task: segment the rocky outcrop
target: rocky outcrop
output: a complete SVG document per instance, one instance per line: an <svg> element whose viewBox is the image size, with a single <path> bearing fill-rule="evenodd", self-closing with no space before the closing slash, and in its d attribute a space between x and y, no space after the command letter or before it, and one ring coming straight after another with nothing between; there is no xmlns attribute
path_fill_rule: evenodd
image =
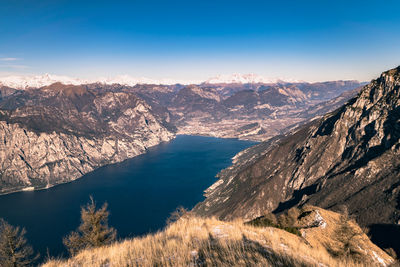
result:
<svg viewBox="0 0 400 267"><path fill-rule="evenodd" d="M363 88L359 95L337 110L321 119L313 121L290 134L279 137L247 150L240 155L233 166L221 172L218 181L206 191L206 200L195 207L195 212L204 215L215 215L225 220L240 217L251 219L259 216L266 212L280 212L294 206L308 203L331 209L346 205L350 214L355 216L362 226L380 223L397 224L400 218L400 145L399 141L400 133L400 67L383 73L379 78Z"/></svg>
<svg viewBox="0 0 400 267"><path fill-rule="evenodd" d="M131 93L121 92L100 92L90 89L86 86L70 86L59 84L54 84L47 87L22 92L7 99L0 103L0 193L7 193L20 190L45 188L74 180L91 171L101 166L122 161L145 152L147 148L169 140L174 137L174 133L168 130L166 126L148 104Z"/></svg>

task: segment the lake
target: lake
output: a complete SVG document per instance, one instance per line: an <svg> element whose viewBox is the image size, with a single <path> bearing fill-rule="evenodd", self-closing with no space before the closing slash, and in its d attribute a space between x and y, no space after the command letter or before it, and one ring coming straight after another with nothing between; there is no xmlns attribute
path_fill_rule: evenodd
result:
<svg viewBox="0 0 400 267"><path fill-rule="evenodd" d="M27 231L26 237L35 250L40 252L42 257L47 256L47 249L51 256L66 256L67 254L62 243L62 238L80 225L80 207L86 204L89 200L89 195L93 196L99 207L106 201L110 212L109 225L117 229L119 238L133 237L162 229L169 216L179 205L191 210L195 204L203 200L203 191L216 181L215 175L222 169L228 167L231 163L231 159L236 153L256 143L234 139L224 139L208 137L182 135L171 141L151 148L144 154L117 164L109 165L96 170L71 183L56 186L46 190L26 192L21 192L0 196L0 217L6 219L10 224L25 227Z"/></svg>

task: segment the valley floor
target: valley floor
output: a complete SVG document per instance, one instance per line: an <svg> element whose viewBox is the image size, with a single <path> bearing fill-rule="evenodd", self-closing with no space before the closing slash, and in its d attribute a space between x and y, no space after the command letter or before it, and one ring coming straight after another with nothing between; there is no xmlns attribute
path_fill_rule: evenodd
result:
<svg viewBox="0 0 400 267"><path fill-rule="evenodd" d="M261 141L265 141L272 137L284 133L289 127L293 127L305 121L304 119L296 119L286 120L282 119L246 120L237 119L229 120L224 120L217 122L204 122L200 120L193 119L188 121L183 125L178 127L178 132L176 134L209 136L221 138L237 138L242 140Z"/></svg>

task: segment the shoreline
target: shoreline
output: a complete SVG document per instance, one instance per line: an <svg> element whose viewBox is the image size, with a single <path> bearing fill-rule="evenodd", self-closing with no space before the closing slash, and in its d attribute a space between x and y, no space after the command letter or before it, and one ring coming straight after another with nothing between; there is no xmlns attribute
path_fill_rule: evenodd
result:
<svg viewBox="0 0 400 267"><path fill-rule="evenodd" d="M127 158L121 161L105 164L96 168L95 168L89 172L83 174L75 179L73 179L69 181L62 182L54 184L48 184L45 186L27 186L16 189L12 189L9 191L4 192L0 192L0 197L6 195L8 195L16 193L26 193L44 190L49 189L56 186L70 183L82 178L86 175L90 173L103 167L124 162L124 161L135 158L136 157L145 154L149 148L151 148L166 142L166 141L163 141L153 146L146 147L143 153L139 153L133 157ZM173 135L173 137L168 141L167 142L169 142L175 139L177 135Z"/></svg>
<svg viewBox="0 0 400 267"><path fill-rule="evenodd" d="M3 196L18 193L28 193L37 191L46 190L54 187L60 185L71 183L77 180L82 178L86 175L94 171L107 166L120 163L144 154L147 153L148 149L160 145L160 144L170 142L176 139L176 137L181 136L195 136L215 138L222 139L230 139L242 141L243 141L260 143L264 141L258 141L246 139L244 139L237 137L221 137L209 135L201 134L187 134L182 133L178 134L175 134L170 140L166 142L164 141L157 144L153 146L147 147L143 153L138 154L134 157L128 158L122 161L106 164L92 170L92 171L88 172L77 178L69 181L53 184L48 184L45 186L31 186L15 189L13 189L9 191L4 192L0 192L0 197ZM237 152L240 153L241 151Z"/></svg>

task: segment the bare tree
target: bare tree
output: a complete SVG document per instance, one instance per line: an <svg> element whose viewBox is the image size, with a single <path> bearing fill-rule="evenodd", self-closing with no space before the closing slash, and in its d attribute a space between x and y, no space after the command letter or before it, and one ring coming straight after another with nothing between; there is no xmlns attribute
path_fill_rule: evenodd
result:
<svg viewBox="0 0 400 267"><path fill-rule="evenodd" d="M9 224L4 220L0 218L0 266L5 267L13 267L30 266L38 259L39 255L33 256L34 252L31 246L28 245L25 236L26 232L25 228L15 227Z"/></svg>
<svg viewBox="0 0 400 267"><path fill-rule="evenodd" d="M116 240L116 230L108 226L108 219L109 213L107 210L107 203L105 203L100 209L96 209L96 204L92 197L90 197L90 201L86 206L81 208L81 223L77 230L72 232L67 236L63 240L64 245L66 246L70 254L74 255L82 249L94 247L98 247L112 243Z"/></svg>

